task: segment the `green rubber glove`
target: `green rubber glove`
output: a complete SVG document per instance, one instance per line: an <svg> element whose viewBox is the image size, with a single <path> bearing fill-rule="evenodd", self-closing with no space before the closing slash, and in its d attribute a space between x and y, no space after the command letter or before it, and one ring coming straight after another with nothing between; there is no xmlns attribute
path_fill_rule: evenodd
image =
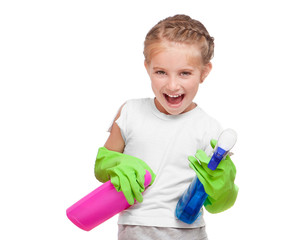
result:
<svg viewBox="0 0 295 240"><path fill-rule="evenodd" d="M214 171L208 168L208 164L210 159L203 150L198 150L195 156L189 156L190 166L195 171L200 181L203 185L206 192L208 196L204 204L207 211L211 213L218 213L226 210L233 206L237 197L238 191L238 187L234 183L235 178L236 174L236 169L234 164L228 155L227 155L225 159L220 162L218 166ZM218 141L215 140L211 140L211 145L213 149Z"/></svg>
<svg viewBox="0 0 295 240"><path fill-rule="evenodd" d="M152 180L150 185L154 182L155 176L156 176L150 167L143 161L135 157L106 149L107 148L103 147L99 149L96 159L95 166L95 177L101 182L105 182L111 179L111 183L113 184L117 191L122 191L126 199L130 205L134 205L134 198L139 202L143 201L142 193L145 189L144 185L145 179L146 170L150 172L152 176Z"/></svg>

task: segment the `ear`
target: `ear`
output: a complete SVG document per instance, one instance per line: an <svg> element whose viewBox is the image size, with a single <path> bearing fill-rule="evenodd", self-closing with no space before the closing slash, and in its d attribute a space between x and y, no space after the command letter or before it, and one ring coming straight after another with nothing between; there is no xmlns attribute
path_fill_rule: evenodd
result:
<svg viewBox="0 0 295 240"><path fill-rule="evenodd" d="M199 83L203 83L207 76L208 76L212 69L212 63L210 62L208 63L204 66L203 65L201 76L201 82Z"/></svg>

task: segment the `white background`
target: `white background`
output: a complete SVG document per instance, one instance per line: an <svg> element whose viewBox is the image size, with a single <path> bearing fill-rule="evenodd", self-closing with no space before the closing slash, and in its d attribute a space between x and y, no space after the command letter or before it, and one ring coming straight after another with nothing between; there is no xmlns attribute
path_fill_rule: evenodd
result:
<svg viewBox="0 0 295 240"><path fill-rule="evenodd" d="M217 215L205 214L209 239L295 239L294 228L294 177L293 173L294 151L294 55L295 51L294 16L292 1L226 1L186 1L168 1L150 0L143 3L139 1L67 1L63 0L39 1L19 1L7 0L0 3L0 155L0 190L0 239L116 239L117 232L116 217L102 224L90 232L81 231L68 220L65 213L66 208L99 185L93 174L93 170L97 149L103 145L108 135L106 131L120 105L128 99L142 97L153 97L149 80L143 65L143 41L148 30L161 19L179 13L184 13L203 22L211 35L215 37L216 46L212 72L200 88L195 101L211 115L220 121L223 126L236 129L239 135L233 158L238 171L236 181L240 188L238 199L234 207L226 212Z"/></svg>

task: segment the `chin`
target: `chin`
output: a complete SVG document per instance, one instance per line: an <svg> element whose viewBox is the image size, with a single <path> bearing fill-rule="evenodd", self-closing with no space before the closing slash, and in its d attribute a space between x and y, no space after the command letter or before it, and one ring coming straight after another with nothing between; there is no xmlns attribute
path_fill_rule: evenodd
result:
<svg viewBox="0 0 295 240"><path fill-rule="evenodd" d="M169 113L167 114L174 115L179 115L185 112L185 110L167 110L169 111L165 110Z"/></svg>
<svg viewBox="0 0 295 240"><path fill-rule="evenodd" d="M188 109L182 106L176 107L167 106L167 104L164 108L167 114L172 115L178 115L183 113L187 111L185 110Z"/></svg>

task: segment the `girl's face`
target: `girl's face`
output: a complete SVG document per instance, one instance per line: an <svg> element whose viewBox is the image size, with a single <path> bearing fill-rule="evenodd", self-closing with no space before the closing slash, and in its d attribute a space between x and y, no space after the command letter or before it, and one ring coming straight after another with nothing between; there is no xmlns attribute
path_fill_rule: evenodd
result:
<svg viewBox="0 0 295 240"><path fill-rule="evenodd" d="M201 53L198 46L171 42L166 42L162 44L163 48L160 52L153 56L152 56L149 64L145 63L146 69L150 77L153 91L155 95L155 104L159 111L166 114L177 115L192 110L196 105L192 102L198 90L199 84L203 82L209 73L212 67L211 62L203 66L201 59Z"/></svg>

